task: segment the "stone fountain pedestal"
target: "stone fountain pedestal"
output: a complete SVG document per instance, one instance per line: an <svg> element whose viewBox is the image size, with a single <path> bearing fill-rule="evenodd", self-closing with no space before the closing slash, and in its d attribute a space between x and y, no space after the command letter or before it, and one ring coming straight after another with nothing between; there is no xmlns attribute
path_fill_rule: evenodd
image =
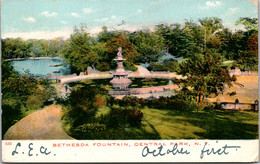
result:
<svg viewBox="0 0 260 164"><path fill-rule="evenodd" d="M127 95L129 91L128 87L132 82L128 77L129 74L133 72L131 71L126 71L123 66L123 61L125 60L122 56L122 49L120 46L118 49L117 57L113 60L117 62L117 69L115 71L111 71L109 72L113 75L113 79L109 82L113 85L114 90L110 91L111 94L123 94L125 93Z"/></svg>

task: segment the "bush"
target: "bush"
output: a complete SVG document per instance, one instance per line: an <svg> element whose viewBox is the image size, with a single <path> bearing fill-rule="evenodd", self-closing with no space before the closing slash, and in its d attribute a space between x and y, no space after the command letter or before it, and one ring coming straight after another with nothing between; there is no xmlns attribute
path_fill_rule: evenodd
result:
<svg viewBox="0 0 260 164"><path fill-rule="evenodd" d="M95 100L95 96L97 95L97 91L95 87L86 86L83 88L79 88L75 90L72 91L67 103L71 106L71 110L68 112L73 115L71 115L71 117L75 117L75 119L82 118L86 117L81 122L86 119L88 119L95 115L97 110L97 106L95 105L100 105L102 104L98 104ZM80 123L79 125L81 125Z"/></svg>
<svg viewBox="0 0 260 164"><path fill-rule="evenodd" d="M211 105L208 105L204 107L203 110L206 111L210 111L214 109L215 108Z"/></svg>
<svg viewBox="0 0 260 164"><path fill-rule="evenodd" d="M148 68L149 71L167 71L167 69L165 65L166 64L164 64L150 63L150 66Z"/></svg>
<svg viewBox="0 0 260 164"><path fill-rule="evenodd" d="M64 114L63 119L64 119L66 123L71 124L71 127L72 129L84 124L92 122L94 119L95 114L97 109L95 108L90 108L86 106L70 105L69 105L65 108L67 108L67 111L64 111Z"/></svg>
<svg viewBox="0 0 260 164"><path fill-rule="evenodd" d="M110 70L110 65L109 67L108 63L104 62L98 62L96 68L97 70L102 71L106 71Z"/></svg>
<svg viewBox="0 0 260 164"><path fill-rule="evenodd" d="M40 98L39 95L30 95L26 101L26 105L29 110L35 110L40 109L43 105L45 101L45 100Z"/></svg>
<svg viewBox="0 0 260 164"><path fill-rule="evenodd" d="M74 129L71 129L71 136L77 139L104 139L105 136L104 136L107 132L106 125L97 123L88 123L79 126Z"/></svg>
<svg viewBox="0 0 260 164"><path fill-rule="evenodd" d="M134 96L124 96L123 99L118 101L120 106L133 106L137 107L141 106L141 105L138 98Z"/></svg>
<svg viewBox="0 0 260 164"><path fill-rule="evenodd" d="M93 102L95 107L101 107L106 105L107 104L106 97L107 96L99 94L95 96L94 101L95 102Z"/></svg>
<svg viewBox="0 0 260 164"><path fill-rule="evenodd" d="M85 133L91 133L103 131L106 129L106 125L105 124L93 123L87 123L89 124L85 124L78 126L75 130L75 131Z"/></svg>
<svg viewBox="0 0 260 164"><path fill-rule="evenodd" d="M130 126L137 127L141 125L142 117L143 119L143 114L140 110L130 109L131 110L127 110L127 119L130 124Z"/></svg>
<svg viewBox="0 0 260 164"><path fill-rule="evenodd" d="M153 71L167 71L174 72L178 70L179 69L179 65L178 62L173 60L174 61L170 61L162 63L150 63L150 67L149 65L148 70Z"/></svg>
<svg viewBox="0 0 260 164"><path fill-rule="evenodd" d="M134 66L134 64L125 62L126 64L125 63L125 68L126 70L137 71L137 67Z"/></svg>
<svg viewBox="0 0 260 164"><path fill-rule="evenodd" d="M117 107L112 107L110 112L106 117L108 118L105 120L109 121L107 123L108 127L112 128L120 126L127 127L137 127L141 125L142 117L143 119L143 114L140 110L136 109Z"/></svg>
<svg viewBox="0 0 260 164"><path fill-rule="evenodd" d="M13 98L15 97L7 99L2 99L2 135L4 135L9 128L10 127L16 123L16 121L21 119L21 112L22 102L18 99L20 98Z"/></svg>
<svg viewBox="0 0 260 164"><path fill-rule="evenodd" d="M197 110L198 108L195 100L188 98L182 99L184 98L179 96L163 97L158 98L160 99L153 97L151 97L147 99L139 98L130 96L126 96L122 99L120 100L116 99L112 101L114 102L111 104L117 104L120 106L124 107L128 106L137 107L137 108L146 106L150 108L164 109L177 110Z"/></svg>

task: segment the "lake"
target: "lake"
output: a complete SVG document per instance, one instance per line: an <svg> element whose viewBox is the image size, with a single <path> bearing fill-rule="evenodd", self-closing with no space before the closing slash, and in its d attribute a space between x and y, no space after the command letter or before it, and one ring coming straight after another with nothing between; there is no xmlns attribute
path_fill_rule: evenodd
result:
<svg viewBox="0 0 260 164"><path fill-rule="evenodd" d="M53 59L32 59L18 60L12 61L12 64L14 68L18 73L22 75L26 72L29 71L29 73L38 76L43 76L49 73L52 75L67 75L71 73L71 71L70 67L64 60L57 58ZM59 65L61 66L52 67L49 65ZM58 73L53 73L56 72Z"/></svg>

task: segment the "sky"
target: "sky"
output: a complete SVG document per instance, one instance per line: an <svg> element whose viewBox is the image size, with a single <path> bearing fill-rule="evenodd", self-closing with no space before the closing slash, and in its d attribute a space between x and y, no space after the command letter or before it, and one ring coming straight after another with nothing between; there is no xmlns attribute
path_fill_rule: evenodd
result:
<svg viewBox="0 0 260 164"><path fill-rule="evenodd" d="M236 25L235 22L241 17L258 18L257 0L1 0L1 38L15 38L20 37L24 39L52 39L57 37L61 37L67 39L73 31L74 26L78 27L83 23L86 27L88 32L94 35L101 31L101 27L105 25L108 27L108 30L124 30L133 31L146 28L152 29L155 25L162 23L172 24L175 23L183 24L187 20L192 20L196 23L199 18L212 17L217 17L222 19L224 26L234 30L241 29L242 26Z"/></svg>

